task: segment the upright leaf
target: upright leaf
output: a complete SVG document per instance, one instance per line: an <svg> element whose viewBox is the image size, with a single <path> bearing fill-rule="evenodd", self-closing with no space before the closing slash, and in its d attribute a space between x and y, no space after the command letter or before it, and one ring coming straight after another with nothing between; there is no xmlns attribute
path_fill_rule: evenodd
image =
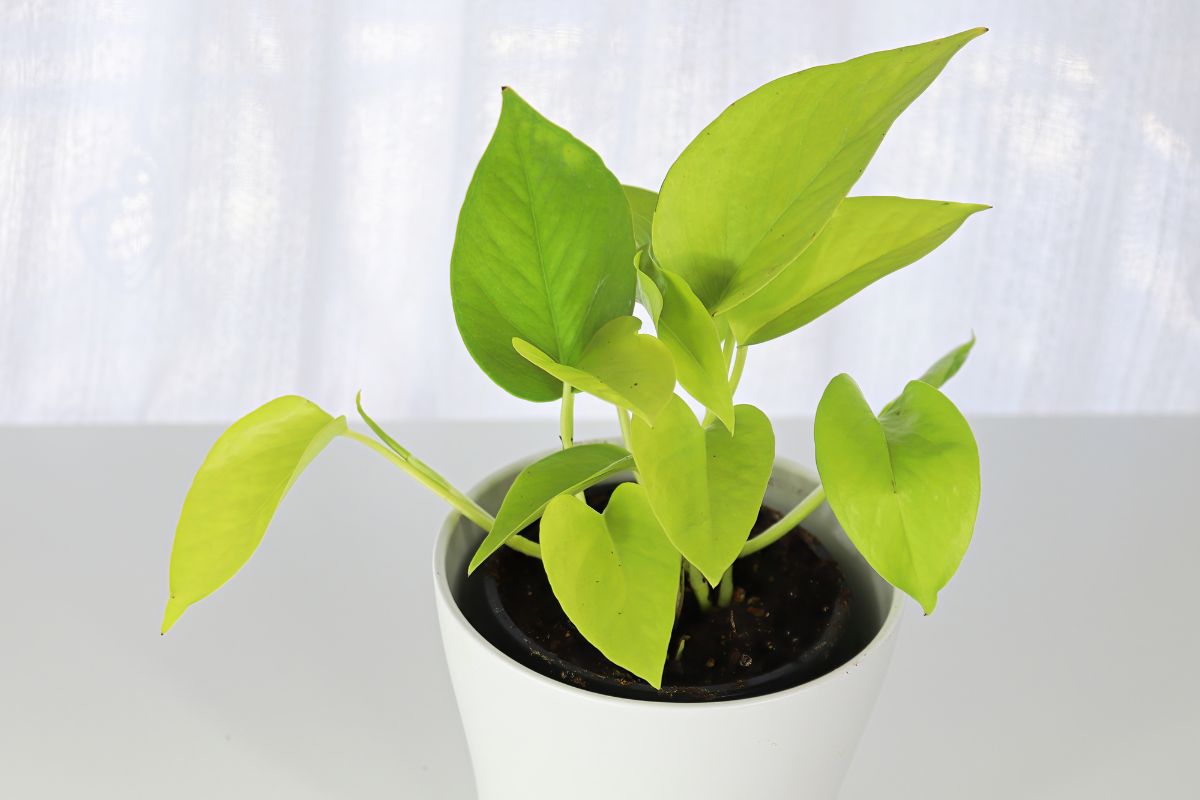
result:
<svg viewBox="0 0 1200 800"><path fill-rule="evenodd" d="M969 216L989 207L982 205L888 197L851 197L843 202L815 242L776 276L768 286L728 312L727 316L739 342L752 345L775 338L804 326L875 281L925 256L952 235Z"/></svg>
<svg viewBox="0 0 1200 800"><path fill-rule="evenodd" d="M309 401L298 396L284 396L271 401L232 424L217 440L195 476L184 503L173 546L170 565L170 597L164 614L163 633L171 627L186 609L223 585L243 566L257 548L278 505L298 476L329 441L346 429L345 417L334 418Z"/></svg>
<svg viewBox="0 0 1200 800"><path fill-rule="evenodd" d="M601 328L589 343L575 367L558 363L528 342L515 338L512 345L520 355L564 383L632 411L652 422L673 392L676 380L674 366L669 352L662 342L650 335L638 334L642 320L629 316L614 319Z"/></svg>
<svg viewBox="0 0 1200 800"><path fill-rule="evenodd" d="M929 43L871 54L838 64L816 67L772 81L734 103L695 138L672 166L663 183L652 225L653 249L659 264L681 275L713 313L725 312L754 294L800 254L815 239L867 165L894 120L932 82L956 51L985 30L975 29Z"/></svg>
<svg viewBox="0 0 1200 800"><path fill-rule="evenodd" d="M941 357L923 373L919 380L938 388L942 386L950 379L957 374L967 359L976 342L976 338L973 332L971 338L966 342L954 348Z"/></svg>
<svg viewBox="0 0 1200 800"><path fill-rule="evenodd" d="M646 499L643 488L627 482L616 489L602 515L572 495L559 495L547 507L540 526L541 554L550 585L563 610L585 638L611 661L659 688L674 620L680 573L680 555L665 536Z"/></svg>
<svg viewBox="0 0 1200 800"><path fill-rule="evenodd" d="M932 364L918 380L938 389L957 373L965 362L975 343L975 337L973 333L970 340L954 348ZM880 412L880 416L886 414L900 401L899 397L889 402Z"/></svg>
<svg viewBox="0 0 1200 800"><path fill-rule="evenodd" d="M451 293L457 324L467 349L483 371L505 390L528 400L547 401L561 397L561 383L520 356L510 344L514 338L525 340L560 364L576 365L590 339L608 321L631 312L635 293L634 246L629 207L619 183L590 148L541 116L510 89L504 89L500 122L469 186L459 220L451 262Z"/></svg>
<svg viewBox="0 0 1200 800"><path fill-rule="evenodd" d="M630 210L635 246L639 250L646 250L650 245L652 220L658 197L657 193L642 188L626 185L622 185Z"/></svg>
<svg viewBox="0 0 1200 800"><path fill-rule="evenodd" d="M651 507L673 545L715 585L745 544L760 508L774 462L774 436L768 418L751 405L736 405L734 435L722 423L703 428L685 402L676 395L667 405L652 428L637 418L633 421L630 442L641 484L645 487Z"/></svg>
<svg viewBox="0 0 1200 800"><path fill-rule="evenodd" d="M559 494L575 494L616 473L632 469L633 457L621 447L605 443L591 443L557 451L524 468L518 475L505 497L491 529L470 562L467 573L472 573L511 537L539 518L550 501Z"/></svg>
<svg viewBox="0 0 1200 800"><path fill-rule="evenodd" d="M881 576L917 600L928 614L934 610L938 593L954 574L970 542L980 496L979 457L974 437L967 423L951 402L932 385L912 380L890 408L876 418L854 381L845 373L832 379L818 405L815 424L816 461L829 504L852 542Z"/></svg>
<svg viewBox="0 0 1200 800"><path fill-rule="evenodd" d="M714 320L681 276L661 269L662 289L661 311L656 320L656 329L659 337L669 350L674 360L678 380L685 390L715 414L731 431L735 426L732 390L728 379L726 362L721 346L721 338Z"/></svg>

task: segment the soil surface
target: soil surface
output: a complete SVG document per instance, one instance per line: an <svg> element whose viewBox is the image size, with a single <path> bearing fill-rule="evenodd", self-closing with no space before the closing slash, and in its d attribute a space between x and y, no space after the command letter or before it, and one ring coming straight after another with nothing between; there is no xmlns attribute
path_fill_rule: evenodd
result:
<svg viewBox="0 0 1200 800"><path fill-rule="evenodd" d="M785 667L793 668L781 680L792 686L833 670L848 658L850 592L836 563L810 533L799 527L769 547L735 563L733 601L727 609L714 608L704 613L685 582L683 605L673 630L664 679L664 699L720 699L712 694L745 696L779 690L778 680L758 692L738 691L756 679ZM555 599L540 561L502 547L471 580L474 613L500 619L472 621L483 634L509 655L544 674L597 691L625 695L635 686L651 692L651 687L609 661L580 635ZM591 507L602 511L616 485L590 488L585 495ZM751 534L756 535L781 517L779 512L763 507ZM534 645L516 642L511 631L504 631L504 614ZM521 533L537 541L536 522Z"/></svg>

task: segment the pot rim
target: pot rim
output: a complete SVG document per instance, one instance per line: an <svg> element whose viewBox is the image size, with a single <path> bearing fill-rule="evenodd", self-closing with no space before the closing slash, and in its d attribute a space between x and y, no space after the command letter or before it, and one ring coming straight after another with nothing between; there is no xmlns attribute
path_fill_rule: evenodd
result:
<svg viewBox="0 0 1200 800"><path fill-rule="evenodd" d="M695 713L715 706L722 709L756 706L799 693L816 691L850 673L885 643L898 625L904 609L904 595L889 584L884 587L891 597L887 612L879 629L866 645L848 661L831 671L814 679L780 691L739 699L673 703L611 696L568 684L540 674L511 658L486 639L466 618L454 597L446 573L445 562L450 540L463 516L457 511L452 511L445 519L436 539L433 555L434 584L436 599L449 615L444 617L464 631L485 657L494 661L516 676L539 683L545 689L572 697L628 707L663 709L663 713ZM522 460L496 470L474 485L468 494L473 497L482 489L508 477L521 468ZM820 481L814 472L789 459L776 457L772 472L782 469L793 471L816 483Z"/></svg>

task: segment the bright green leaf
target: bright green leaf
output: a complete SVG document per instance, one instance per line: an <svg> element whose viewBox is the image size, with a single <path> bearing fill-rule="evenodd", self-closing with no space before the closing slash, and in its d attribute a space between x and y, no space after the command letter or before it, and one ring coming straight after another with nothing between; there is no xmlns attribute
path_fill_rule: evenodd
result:
<svg viewBox="0 0 1200 800"><path fill-rule="evenodd" d="M170 565L170 595L162 627L164 634L188 607L217 590L243 566L257 548L281 500L302 471L333 438L347 429L344 417L334 418L309 401L297 396L283 396L267 403L231 425L212 447L196 475L186 497L175 536Z"/></svg>
<svg viewBox="0 0 1200 800"><path fill-rule="evenodd" d="M674 392L675 370L670 351L656 337L638 333L642 320L628 316L614 319L602 327L585 349L575 367L558 363L532 344L515 338L511 345L523 357L557 379L561 384L565 383L629 410L652 422Z"/></svg>
<svg viewBox="0 0 1200 800"><path fill-rule="evenodd" d="M518 475L505 497L491 529L470 562L467 573L472 573L511 537L540 517L549 502L558 494L575 494L616 473L632 469L633 457L620 446L603 443L577 445L568 449L557 451L524 468Z"/></svg>
<svg viewBox="0 0 1200 800"><path fill-rule="evenodd" d="M949 399L930 384L912 380L889 410L876 418L853 379L844 374L833 378L819 402L815 425L816 462L828 501L847 535L873 568L885 579L917 600L928 614L936 606L937 594L954 574L970 542L980 496L979 457L974 437L965 419Z"/></svg>
<svg viewBox="0 0 1200 800"><path fill-rule="evenodd" d="M622 185L630 209L635 245L638 250L645 250L650 246L652 220L658 197L657 193L642 188L626 185Z"/></svg>
<svg viewBox="0 0 1200 800"><path fill-rule="evenodd" d="M943 243L967 218L989 206L893 197L854 197L845 199L815 242L773 279L768 286L726 314L740 343L751 344L767 341L802 327L877 280L921 258Z"/></svg>
<svg viewBox="0 0 1200 800"><path fill-rule="evenodd" d="M967 359L976 342L973 332L970 340L956 347L944 355L926 370L919 380L938 388L942 386L958 372Z"/></svg>
<svg viewBox="0 0 1200 800"><path fill-rule="evenodd" d="M479 366L503 389L528 400L547 401L561 397L561 383L520 356L510 344L514 337L528 342L558 363L575 365L592 337L608 320L631 313L635 293L634 246L629 207L619 183L591 149L537 113L510 89L504 90L500 122L469 186L460 216L451 262L451 291L456 321L466 347Z"/></svg>
<svg viewBox="0 0 1200 800"><path fill-rule="evenodd" d="M642 486L627 482L616 489L602 515L572 495L559 495L547 507L540 526L541 555L550 585L563 610L585 638L610 660L659 689L674 621L680 577L680 558L650 509Z"/></svg>
<svg viewBox="0 0 1200 800"><path fill-rule="evenodd" d="M726 361L721 346L721 340L716 323L705 307L682 278L666 270L660 270L663 288L661 311L656 321L656 329L659 338L671 352L679 382L688 393L716 415L728 429L734 429L733 393L728 378Z"/></svg>
<svg viewBox="0 0 1200 800"><path fill-rule="evenodd" d="M752 296L810 245L862 173L894 120L936 77L956 51L985 30L980 28L928 43L868 55L842 63L816 67L771 82L734 103L696 137L675 162L664 180L652 225L653 247L658 264L680 274L713 313L725 312Z"/></svg>
<svg viewBox="0 0 1200 800"><path fill-rule="evenodd" d="M641 481L655 514L675 547L715 585L745 544L761 506L774 461L774 435L768 418L755 407L743 404L735 406L735 435L720 423L703 428L682 398L674 395L652 427L637 419L633 420L630 443Z"/></svg>
<svg viewBox="0 0 1200 800"><path fill-rule="evenodd" d="M639 252L635 258L635 262L638 266L637 277L637 301L650 313L652 320L656 321L662 312L663 298L662 290L648 272L642 269L642 265L653 266L648 263L648 258L643 252Z"/></svg>

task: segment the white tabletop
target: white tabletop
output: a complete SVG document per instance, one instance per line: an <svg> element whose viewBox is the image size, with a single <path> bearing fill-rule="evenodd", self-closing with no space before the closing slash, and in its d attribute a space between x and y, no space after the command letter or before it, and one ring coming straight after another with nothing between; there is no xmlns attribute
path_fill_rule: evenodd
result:
<svg viewBox="0 0 1200 800"><path fill-rule="evenodd" d="M465 800L474 796L467 755L438 641L430 587L430 545L446 508L386 462L350 441L336 441L296 484L253 561L221 592L192 609L166 638L158 636L171 536L187 483L218 429L206 427L0 429L0 798L44 798L425 798ZM984 463L984 494L975 543L932 618L910 607L889 678L845 785L844 798L1001 799L1200 798L1195 760L1200 743L1200 642L1196 583L1200 552L1200 418L982 419L975 422ZM396 437L464 486L517 455L554 444L556 424L397 424ZM777 424L780 454L811 463L811 427L806 421Z"/></svg>

